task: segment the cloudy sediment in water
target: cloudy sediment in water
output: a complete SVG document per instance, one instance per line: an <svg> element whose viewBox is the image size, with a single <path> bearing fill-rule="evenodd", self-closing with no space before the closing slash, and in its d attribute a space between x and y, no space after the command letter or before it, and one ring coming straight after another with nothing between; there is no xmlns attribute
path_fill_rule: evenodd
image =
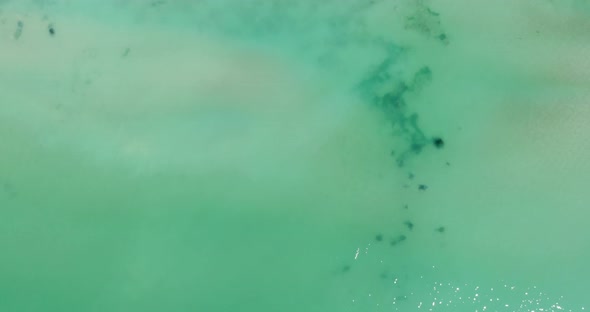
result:
<svg viewBox="0 0 590 312"><path fill-rule="evenodd" d="M587 212L590 145L586 122L590 116L590 6L583 1L294 1L61 1L0 1L0 245L3 255L0 259L0 311L406 311L581 311L587 307L585 280L590 279Z"/></svg>

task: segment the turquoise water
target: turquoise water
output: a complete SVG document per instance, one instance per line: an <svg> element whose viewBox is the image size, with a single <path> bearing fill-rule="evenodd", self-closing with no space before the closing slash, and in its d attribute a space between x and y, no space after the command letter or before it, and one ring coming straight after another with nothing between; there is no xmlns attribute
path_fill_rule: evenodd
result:
<svg viewBox="0 0 590 312"><path fill-rule="evenodd" d="M587 215L590 144L588 133L590 82L590 6L584 1L360 1L265 1L36 1L0 1L0 311L584 311L588 305L590 244Z"/></svg>

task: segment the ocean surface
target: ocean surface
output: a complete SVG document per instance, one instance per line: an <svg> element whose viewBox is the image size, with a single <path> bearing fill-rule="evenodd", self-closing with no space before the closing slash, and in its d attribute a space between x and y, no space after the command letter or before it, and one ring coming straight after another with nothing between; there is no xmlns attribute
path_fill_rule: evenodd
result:
<svg viewBox="0 0 590 312"><path fill-rule="evenodd" d="M0 312L46 311L359 312L384 311L585 311L590 306L590 3L584 0L159 0L134 1L4 0L0 2Z"/></svg>

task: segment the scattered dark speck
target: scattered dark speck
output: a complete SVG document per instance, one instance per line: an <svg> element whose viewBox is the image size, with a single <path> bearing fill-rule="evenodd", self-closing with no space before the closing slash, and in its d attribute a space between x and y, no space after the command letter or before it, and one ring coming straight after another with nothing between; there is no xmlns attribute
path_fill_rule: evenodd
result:
<svg viewBox="0 0 590 312"><path fill-rule="evenodd" d="M443 148L445 143L443 139L439 137L434 137L432 141L435 147L439 149Z"/></svg>
<svg viewBox="0 0 590 312"><path fill-rule="evenodd" d="M420 184L418 187L419 190L423 191L427 190L428 186L424 185L425 184Z"/></svg>
<svg viewBox="0 0 590 312"><path fill-rule="evenodd" d="M55 29L53 25L51 24L49 24L48 29L50 35L53 36L55 35Z"/></svg>
<svg viewBox="0 0 590 312"><path fill-rule="evenodd" d="M400 166L400 168L404 166L404 161L402 159L398 159L396 162L398 166L399 168Z"/></svg>
<svg viewBox="0 0 590 312"><path fill-rule="evenodd" d="M342 269L342 273L343 271L344 273L350 271L351 267L349 265L345 265Z"/></svg>
<svg viewBox="0 0 590 312"><path fill-rule="evenodd" d="M161 0L157 1L152 1L151 4L152 7L157 7L162 5L166 3L165 1Z"/></svg>
<svg viewBox="0 0 590 312"><path fill-rule="evenodd" d="M379 234L375 236L375 240L379 242L381 242L383 239L383 235L381 234Z"/></svg>
<svg viewBox="0 0 590 312"><path fill-rule="evenodd" d="M408 238L404 235L401 235L396 238L392 239L390 243L392 247L393 246L394 246L406 240Z"/></svg>
<svg viewBox="0 0 590 312"><path fill-rule="evenodd" d="M434 11L429 8L427 8L427 12L432 15L435 16L439 16L440 14Z"/></svg>
<svg viewBox="0 0 590 312"><path fill-rule="evenodd" d="M421 150L422 152L423 145L421 144L416 143L411 145L411 150L416 154L420 154Z"/></svg>
<svg viewBox="0 0 590 312"><path fill-rule="evenodd" d="M451 165L450 162L446 162L446 165L449 166Z"/></svg>
<svg viewBox="0 0 590 312"><path fill-rule="evenodd" d="M413 229L414 225L411 221L406 221L405 220L404 225L406 225L410 231Z"/></svg>
<svg viewBox="0 0 590 312"><path fill-rule="evenodd" d="M413 179L414 178L414 174L413 173L409 173L408 175L408 179Z"/></svg>
<svg viewBox="0 0 590 312"><path fill-rule="evenodd" d="M24 24L23 22L19 20L17 23L17 27L15 31L13 36L16 40L20 38L21 35L23 30Z"/></svg>
<svg viewBox="0 0 590 312"><path fill-rule="evenodd" d="M438 36L439 40L443 41L447 39L447 38L446 34L443 33Z"/></svg>
<svg viewBox="0 0 590 312"><path fill-rule="evenodd" d="M122 53L122 57L127 57L130 51L130 48L126 48L123 54Z"/></svg>
<svg viewBox="0 0 590 312"><path fill-rule="evenodd" d="M385 279L389 278L388 277L388 276L387 272L384 272L380 274L380 278Z"/></svg>
<svg viewBox="0 0 590 312"><path fill-rule="evenodd" d="M440 233L444 233L445 232L445 228L446 227L442 226L434 230Z"/></svg>
<svg viewBox="0 0 590 312"><path fill-rule="evenodd" d="M404 209L409 209L409 207L406 203L404 206Z"/></svg>
<svg viewBox="0 0 590 312"><path fill-rule="evenodd" d="M0 191L4 193L10 198L11 198L15 197L17 193L15 188L12 184L8 182L3 182L5 183L2 183Z"/></svg>
<svg viewBox="0 0 590 312"><path fill-rule="evenodd" d="M421 68L416 74L417 75L427 76L431 76L432 75L432 71L429 66L425 66Z"/></svg>

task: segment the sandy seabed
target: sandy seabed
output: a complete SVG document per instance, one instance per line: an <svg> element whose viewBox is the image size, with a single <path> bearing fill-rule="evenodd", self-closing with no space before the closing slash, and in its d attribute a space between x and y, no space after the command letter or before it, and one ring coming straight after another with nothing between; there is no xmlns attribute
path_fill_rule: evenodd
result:
<svg viewBox="0 0 590 312"><path fill-rule="evenodd" d="M0 1L0 311L422 311L582 311L587 305L590 251L587 180L590 175L590 141L587 123L590 118L590 6L583 1L360 1L103 1L57 1Z"/></svg>

